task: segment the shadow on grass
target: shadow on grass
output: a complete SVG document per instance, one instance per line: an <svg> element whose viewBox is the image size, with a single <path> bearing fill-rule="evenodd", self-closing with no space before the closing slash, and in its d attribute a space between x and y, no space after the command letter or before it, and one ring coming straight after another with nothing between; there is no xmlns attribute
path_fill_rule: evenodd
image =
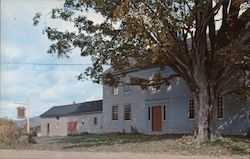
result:
<svg viewBox="0 0 250 159"><path fill-rule="evenodd" d="M231 152L233 154L249 154L250 152L250 138L245 136L225 136L221 139L220 139L210 142L207 143L207 145L212 146L216 146L218 145L225 148Z"/></svg>

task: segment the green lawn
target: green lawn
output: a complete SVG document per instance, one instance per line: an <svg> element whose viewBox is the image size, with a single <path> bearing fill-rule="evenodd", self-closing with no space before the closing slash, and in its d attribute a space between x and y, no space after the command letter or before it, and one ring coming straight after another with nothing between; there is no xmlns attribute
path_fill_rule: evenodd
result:
<svg viewBox="0 0 250 159"><path fill-rule="evenodd" d="M200 147L196 147L193 141L193 136L169 135L151 136L139 134L113 134L103 135L85 134L78 136L56 137L42 137L36 138L37 143L24 146L20 147L15 147L13 148L23 149L51 150L74 151L92 151L125 152L161 152L171 154L201 155L234 155L234 154L241 155L248 155L250 152L250 139L246 137L224 137L220 140L209 142L204 144ZM6 146L1 148L12 148L14 147L8 146Z"/></svg>
<svg viewBox="0 0 250 159"><path fill-rule="evenodd" d="M138 134L134 134L118 135L115 134L111 135L92 135L74 136L70 136L66 138L61 139L58 143L65 144L64 148L84 147L86 148L91 147L101 146L108 145L124 144L133 143L146 143L152 141L158 141L167 137L165 136L151 136Z"/></svg>

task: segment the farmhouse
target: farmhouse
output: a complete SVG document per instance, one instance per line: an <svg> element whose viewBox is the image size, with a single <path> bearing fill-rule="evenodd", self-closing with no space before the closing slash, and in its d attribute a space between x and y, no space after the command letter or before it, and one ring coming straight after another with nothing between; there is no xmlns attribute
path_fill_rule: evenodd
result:
<svg viewBox="0 0 250 159"><path fill-rule="evenodd" d="M96 133L125 132L137 131L146 134L192 134L194 129L194 103L191 94L184 81L180 78L175 78L168 87L164 85L157 89L153 87L144 90L139 86L132 86L120 84L116 87L114 87L103 85L103 101L97 101L54 107L49 110L45 113L41 115L42 119L42 125L41 127L43 136L50 135L66 135L70 133L79 133L83 132ZM246 135L249 131L249 104L247 100L234 95L226 95L220 97L217 105L218 113L218 131L226 135ZM134 72L129 74L130 76L147 78L151 78L159 69L155 68ZM163 73L166 76L173 74L173 70L167 69ZM129 77L126 77L122 80L129 81ZM105 72L106 73L114 71L110 69Z"/></svg>
<svg viewBox="0 0 250 159"><path fill-rule="evenodd" d="M194 127L194 102L191 94L185 82L182 78L175 78L169 86L162 85L159 90L151 86L146 90L142 90L140 86L119 85L118 87L103 86L103 132L131 132L131 130L136 130L139 132L146 134L189 134L193 133ZM249 131L249 100L241 98L236 95L226 95L220 97L217 105L218 113L218 131L226 135L246 135ZM145 78L149 79L157 72L161 71L160 69L156 68L149 69L130 73L124 78L122 83L127 83L129 76ZM175 73L171 69L167 68L161 74L166 77ZM116 73L111 68L104 73L112 72L110 73Z"/></svg>

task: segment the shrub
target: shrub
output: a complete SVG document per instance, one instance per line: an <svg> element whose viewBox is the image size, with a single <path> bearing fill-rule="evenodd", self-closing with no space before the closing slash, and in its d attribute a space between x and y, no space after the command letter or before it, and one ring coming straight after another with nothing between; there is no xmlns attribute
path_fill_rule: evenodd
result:
<svg viewBox="0 0 250 159"><path fill-rule="evenodd" d="M139 133L136 127L131 125L130 124L131 129L131 133L134 134L139 134Z"/></svg>
<svg viewBox="0 0 250 159"><path fill-rule="evenodd" d="M35 143L33 136L30 134L26 134L21 130L18 131L17 128L17 126L15 122L11 120L5 119L0 119L0 144L3 145L7 145L22 144Z"/></svg>

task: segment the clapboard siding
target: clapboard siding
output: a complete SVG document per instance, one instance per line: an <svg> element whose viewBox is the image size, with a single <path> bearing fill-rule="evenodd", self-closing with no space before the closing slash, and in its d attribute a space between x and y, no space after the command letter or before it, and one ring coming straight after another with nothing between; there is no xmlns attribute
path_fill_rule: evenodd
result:
<svg viewBox="0 0 250 159"><path fill-rule="evenodd" d="M131 126L135 127L139 132L147 134L155 134L151 131L152 127L152 121L148 119L148 107L156 106L160 105L166 107L166 120L162 121L162 134L189 134L193 133L194 125L194 120L188 118L188 101L191 96L191 94L184 80L178 78L172 81L170 86L161 86L160 90L155 91L149 90L143 90L138 86L130 86L131 92L126 94L124 91L124 86L119 85L119 91L118 95L112 95L111 87L104 85L103 88L103 131L107 133L108 132L131 132ZM235 100L236 98L232 96L223 96L224 115L223 119L217 120L220 126L218 130L224 134L237 135L246 135L249 127L247 119L247 103L245 99ZM150 70L139 71L131 74L133 76L150 78L158 69L148 69ZM127 104L131 104L132 108L132 117L131 121L124 121L123 118L124 111L123 106ZM112 105L119 105L119 117L118 121L112 121L111 117L112 113ZM167 68L164 74L169 75L174 72ZM124 80L127 80L125 76Z"/></svg>

